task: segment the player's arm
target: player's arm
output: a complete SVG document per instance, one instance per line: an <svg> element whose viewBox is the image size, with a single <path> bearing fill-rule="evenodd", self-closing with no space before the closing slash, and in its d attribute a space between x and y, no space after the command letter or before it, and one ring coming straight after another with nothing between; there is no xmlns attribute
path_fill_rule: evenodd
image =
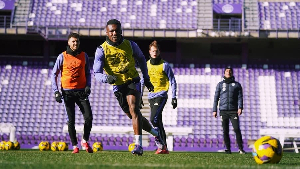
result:
<svg viewBox="0 0 300 169"><path fill-rule="evenodd" d="M142 97L143 97L143 92L145 87L144 80L142 77L140 81L141 85L141 89L139 90L141 90L140 103L140 108L141 110L144 105Z"/></svg>
<svg viewBox="0 0 300 169"><path fill-rule="evenodd" d="M91 86L91 76L90 67L89 58L87 54L85 52L85 62L86 60L85 69L86 82L86 86L92 87Z"/></svg>
<svg viewBox="0 0 300 169"><path fill-rule="evenodd" d="M177 106L177 96L176 98L177 85L175 77L173 72L170 66L166 61L163 65L163 70L166 74L168 78L171 85L172 93L172 99L171 103L174 110Z"/></svg>
<svg viewBox="0 0 300 169"><path fill-rule="evenodd" d="M62 70L63 64L63 54L60 54L57 58L57 59L53 68L52 71L51 77L52 89L53 90L55 95L55 99L58 103L62 103L62 96L58 89L57 80L57 78L59 74Z"/></svg>
<svg viewBox="0 0 300 169"><path fill-rule="evenodd" d="M149 80L148 70L145 57L144 55L138 46L135 42L130 41L131 43L132 48L133 52L133 56L138 63L139 66L143 75L144 81Z"/></svg>
<svg viewBox="0 0 300 169"><path fill-rule="evenodd" d="M220 87L221 83L219 83L216 88L214 99L213 107L213 111L214 113L217 112L217 107L220 96L220 92L221 88Z"/></svg>
<svg viewBox="0 0 300 169"><path fill-rule="evenodd" d="M141 98L143 96L143 92L145 87L144 80L142 77L140 81L141 85Z"/></svg>
<svg viewBox="0 0 300 169"><path fill-rule="evenodd" d="M243 106L243 93L241 84L239 84L238 97L238 114L241 115L242 114Z"/></svg>
<svg viewBox="0 0 300 169"><path fill-rule="evenodd" d="M166 61L163 66L163 69L167 76L169 80L172 90L172 98L176 98L177 97L176 92L177 94L177 83L173 72L171 67L170 66Z"/></svg>
<svg viewBox="0 0 300 169"><path fill-rule="evenodd" d="M84 90L86 95L89 96L91 92L91 74L90 69L89 58L87 54L85 52L85 62L86 60L85 65L85 70L86 82L86 86Z"/></svg>
<svg viewBox="0 0 300 169"><path fill-rule="evenodd" d="M103 48L101 47L99 47L96 49L94 62L93 69L94 75L97 81L104 83L107 83L112 84L116 81L116 77L111 75L107 75L103 73L104 64L104 57L105 57Z"/></svg>
<svg viewBox="0 0 300 169"><path fill-rule="evenodd" d="M57 78L59 74L62 70L63 60L63 54L60 54L57 58L54 66L52 70L51 79L52 88L53 92L55 92L59 91L58 88L57 82Z"/></svg>
<svg viewBox="0 0 300 169"><path fill-rule="evenodd" d="M243 94L242 87L239 83L238 97L238 107L239 109L243 109Z"/></svg>
<svg viewBox="0 0 300 169"><path fill-rule="evenodd" d="M154 88L151 82L150 81L149 75L148 74L148 70L145 57L144 55L138 46L135 42L130 41L131 43L132 48L133 52L133 56L138 63L139 66L143 75L144 83L146 87L147 87L150 92L155 90L154 89Z"/></svg>

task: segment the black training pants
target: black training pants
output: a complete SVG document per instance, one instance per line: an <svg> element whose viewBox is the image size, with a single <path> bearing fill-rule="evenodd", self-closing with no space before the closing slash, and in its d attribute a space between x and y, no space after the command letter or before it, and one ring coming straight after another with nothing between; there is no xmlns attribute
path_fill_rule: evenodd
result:
<svg viewBox="0 0 300 169"><path fill-rule="evenodd" d="M161 136L165 143L166 145L166 134L164 128L162 119L162 115L163 109L166 103L167 99L166 97L156 97L158 98L149 99L150 106L151 110L150 120L153 126L158 128L160 132Z"/></svg>
<svg viewBox="0 0 300 169"><path fill-rule="evenodd" d="M84 130L83 139L87 141L89 140L90 133L92 126L92 121L93 119L92 112L89 100L87 96L84 91L67 91L65 90L62 92L66 111L68 116L68 130L71 141L73 145L73 146L78 144L76 135L75 124L75 103L78 105L83 115L85 121L84 126Z"/></svg>
<svg viewBox="0 0 300 169"><path fill-rule="evenodd" d="M230 120L234 129L234 131L236 134L236 140L239 147L239 149L243 150L243 144L241 132L239 122L239 117L237 113L237 111L220 111L221 121L222 119L223 135L225 144L226 148L226 149L230 150L231 146L230 145L229 128L229 120Z"/></svg>

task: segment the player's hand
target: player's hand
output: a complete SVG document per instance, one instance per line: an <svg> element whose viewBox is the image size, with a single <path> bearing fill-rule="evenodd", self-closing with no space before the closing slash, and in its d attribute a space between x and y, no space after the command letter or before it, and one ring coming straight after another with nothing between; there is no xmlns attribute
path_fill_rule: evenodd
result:
<svg viewBox="0 0 300 169"><path fill-rule="evenodd" d="M216 119L217 117L217 112L213 112L213 115Z"/></svg>
<svg viewBox="0 0 300 169"><path fill-rule="evenodd" d="M172 102L171 103L173 107L174 110L177 106L177 98L172 98Z"/></svg>
<svg viewBox="0 0 300 169"><path fill-rule="evenodd" d="M89 86L86 86L85 89L85 93L88 97L90 95L91 91Z"/></svg>
<svg viewBox="0 0 300 169"><path fill-rule="evenodd" d="M117 77L113 75L107 75L107 82L110 84L114 84L117 79Z"/></svg>
<svg viewBox="0 0 300 169"><path fill-rule="evenodd" d="M60 92L58 91L56 91L55 94L55 98L58 103L62 103L62 96Z"/></svg>
<svg viewBox="0 0 300 169"><path fill-rule="evenodd" d="M238 113L239 117L242 113L242 109L238 109L237 115Z"/></svg>
<svg viewBox="0 0 300 169"><path fill-rule="evenodd" d="M145 85L149 91L149 92L153 92L154 91L154 87L150 81L145 81Z"/></svg>
<svg viewBox="0 0 300 169"><path fill-rule="evenodd" d="M140 109L142 109L144 105L142 98L140 101Z"/></svg>

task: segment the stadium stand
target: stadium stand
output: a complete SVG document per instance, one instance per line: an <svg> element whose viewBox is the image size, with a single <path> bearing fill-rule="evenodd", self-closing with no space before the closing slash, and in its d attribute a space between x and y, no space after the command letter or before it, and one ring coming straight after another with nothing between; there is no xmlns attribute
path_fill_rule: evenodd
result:
<svg viewBox="0 0 300 169"><path fill-rule="evenodd" d="M70 31L78 32L83 36L105 36L103 29L108 19L116 18L122 21L124 37L169 38L177 38L176 47L177 51L173 69L178 83L178 108L174 110L167 104L163 114L165 128L187 128L193 130L179 136L172 132L173 151L216 151L224 149L221 122L211 117L212 101L216 84L221 78L224 66L231 65L234 69L234 74L244 89L244 113L240 121L245 147L249 148L248 141L255 140L262 135L271 134L277 129L281 131L300 130L300 91L300 62L296 58L300 51L296 51L294 62L285 62L290 54L288 50L278 54L274 48L286 45L291 45L290 50L294 47L289 43L268 43L242 42L242 59L247 62L247 57L261 57L265 55L280 56L279 62L275 63L269 62L260 58L249 63L242 65L237 61L230 64L199 64L196 58L191 58L190 63L181 63L181 59L190 57L181 53L187 52L191 55L200 51L202 55L208 55L224 61L223 56L211 55L207 50L227 52L227 48L238 48L241 38L299 38L299 5L299 0L286 2L261 0L156 0L40 0L16 0L10 16L0 16L0 33L13 36L21 34L29 35L38 34L45 38L43 54L52 49L52 55L56 55L53 49L58 48L49 40L64 40ZM25 59L21 57L14 59L0 59L0 123L11 124L16 128L16 138L21 144L23 148L33 148L41 141L65 141L70 143L70 137L62 130L66 123L66 118L63 105L55 103L51 89L50 75L54 62L38 61L31 59ZM131 122L118 105L110 85L97 83L92 78L92 92L90 99L94 116L93 126L123 127L127 129L131 126ZM132 143L134 139L131 133L94 132L91 136L91 142L102 141L105 150L126 150L128 145ZM238 19L216 19L213 6L219 4L242 5L242 13L238 14ZM6 126L4 130L0 130L0 140L8 140L13 138ZM155 150L154 138L148 135L146 139L149 145L144 150ZM234 131L230 127L230 132L233 150L237 150ZM81 126L84 122L77 108L76 125ZM299 138L297 134L292 136L293 145L296 152L295 145ZM195 45L200 38L213 42ZM225 40L217 37L236 38L234 42ZM290 147L289 137L284 137L284 143ZM225 24L215 26L215 20L218 22L226 20ZM250 51L250 47L262 45L258 49ZM270 64L256 64L256 61L265 61ZM238 29L231 24L238 20ZM30 37L18 45L22 47ZM77 139L81 140L82 135L79 131ZM197 41L191 46L188 41ZM10 44L17 44L13 40ZM261 132L271 128L268 132Z"/></svg>
<svg viewBox="0 0 300 169"><path fill-rule="evenodd" d="M11 24L1 24L1 20L7 22L6 18L0 19L0 24L7 29L1 33L14 34L39 33L46 39L57 39L64 38L70 31L76 31L86 36L104 36L103 29L107 21L111 18L118 18L123 24L124 34L137 37L218 37L222 36L243 37L267 37L277 38L282 36L294 38L299 37L299 2L295 1L288 1L248 0L178 0L172 1L164 0L154 1L148 0L144 1L140 0L110 0L112 1L84 0L19 0L15 2L15 7L12 11L12 15ZM232 17L225 19L217 19L213 9L217 4L221 5L228 4L229 12L222 8L222 13ZM230 10L236 8L242 8L238 14L231 14ZM270 33L260 33L266 31Z"/></svg>
<svg viewBox="0 0 300 169"><path fill-rule="evenodd" d="M290 30L298 30L299 28L299 22L300 10L299 8L300 2L294 2L290 1L292 2L258 2L259 6L260 24L260 28L263 29L271 29Z"/></svg>
<svg viewBox="0 0 300 169"><path fill-rule="evenodd" d="M16 1L14 13L12 22L14 26L27 26L28 22L28 15L30 11L32 5L32 1L30 0L18 0L20 1Z"/></svg>
<svg viewBox="0 0 300 169"><path fill-rule="evenodd" d="M197 1L192 0L184 1L179 0L171 1L157 1L157 3L153 3L150 1L115 1L96 1L72 0L64 1L33 1L33 7L30 13L30 17L34 26L63 26L72 27L76 26L85 27L103 27L110 18L117 18L121 20L124 28L143 29L197 29Z"/></svg>
<svg viewBox="0 0 300 169"><path fill-rule="evenodd" d="M52 68L50 63L29 61L25 62L19 61L1 61L1 71L0 75L1 79L1 90L0 94L1 102L0 110L2 115L0 121L2 123L13 123L16 128L16 137L22 144L33 145L42 140L56 141L63 140L69 141L69 137L63 133L63 127L66 122L66 116L62 106L54 101L50 85L50 73ZM282 128L299 129L300 114L299 105L299 79L300 77L299 66L291 65L267 65L248 65L247 69L238 65L232 65L235 70L235 75L244 87L244 114L241 120L241 124L245 147L248 147L247 140L253 140L260 137L260 129L271 127L274 128ZM222 70L222 65L211 65L211 69L204 66L197 65L193 68L185 67L179 67L175 63L174 70L178 85L178 109L173 109L167 104L163 114L164 123L166 127L176 128L193 127L193 134L174 136L174 151L178 150L199 151L209 151L223 149L221 122L211 117L211 112L212 100L217 82L221 80ZM94 126L129 127L131 122L122 112L118 104L111 91L111 86L104 84L96 84L96 80L92 79L93 90L90 98L94 115ZM119 145L118 149L126 149L133 137L129 134L106 133L92 133L91 140L103 140L105 149L117 149L116 146ZM79 114L76 118L76 125L83 125L83 119ZM149 136L149 149L155 149L152 137ZM236 148L233 130L231 129L230 133L232 137L232 145ZM0 136L4 139L9 136L4 133ZM77 108L76 113L81 114Z"/></svg>
<svg viewBox="0 0 300 169"><path fill-rule="evenodd" d="M244 6L243 4L244 14L244 31L255 30L259 30L259 20L260 22L258 7L258 0L244 0Z"/></svg>

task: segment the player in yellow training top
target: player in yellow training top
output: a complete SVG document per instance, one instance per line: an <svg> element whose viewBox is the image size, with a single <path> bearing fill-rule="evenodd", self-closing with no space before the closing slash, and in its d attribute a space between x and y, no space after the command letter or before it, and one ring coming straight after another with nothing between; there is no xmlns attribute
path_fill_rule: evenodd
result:
<svg viewBox="0 0 300 169"><path fill-rule="evenodd" d="M162 140L166 143L166 136L162 120L162 114L163 110L168 98L168 91L170 84L172 89L172 99L171 103L174 110L177 106L177 100L176 96L177 84L172 70L169 64L161 58L160 53L160 47L157 41L153 41L149 46L149 50L150 58L147 62L148 72L151 82L154 86L154 91L149 92L148 97L150 105L151 111L150 120L153 126L158 128L161 134ZM165 146L157 148L156 154L170 154L165 143Z"/></svg>
<svg viewBox="0 0 300 169"><path fill-rule="evenodd" d="M96 49L95 57L93 69L96 80L103 83L108 83L113 85L113 91L118 101L121 108L132 121L135 138L135 149L130 153L137 155L143 155L142 140L142 129L154 135L159 144L158 146L162 146L163 142L158 131L154 129L146 118L141 115L140 108L140 103L141 87L139 75L135 67L136 63L135 60L138 61L145 80L145 85L149 91L153 91L154 89L148 75L145 57L136 43L123 38L121 24L117 19L107 21L106 30L107 37L105 42Z"/></svg>

